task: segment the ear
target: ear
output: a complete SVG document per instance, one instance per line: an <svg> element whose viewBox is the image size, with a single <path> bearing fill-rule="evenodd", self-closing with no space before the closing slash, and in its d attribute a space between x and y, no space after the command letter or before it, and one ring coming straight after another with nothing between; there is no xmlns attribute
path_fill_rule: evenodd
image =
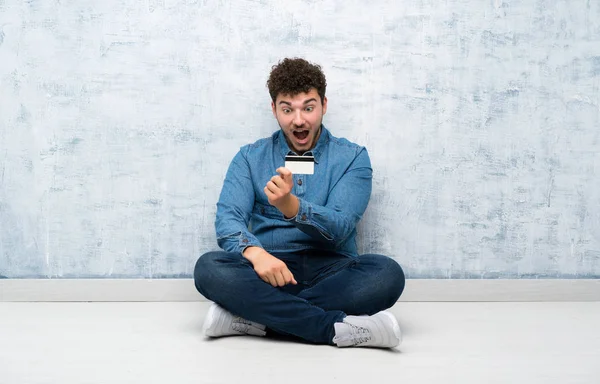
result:
<svg viewBox="0 0 600 384"><path fill-rule="evenodd" d="M327 110L327 97L324 97L323 100L322 109L323 107L323 115L325 115Z"/></svg>
<svg viewBox="0 0 600 384"><path fill-rule="evenodd" d="M276 112L276 107L274 102L272 100L271 104L272 110L274 117L277 117Z"/></svg>

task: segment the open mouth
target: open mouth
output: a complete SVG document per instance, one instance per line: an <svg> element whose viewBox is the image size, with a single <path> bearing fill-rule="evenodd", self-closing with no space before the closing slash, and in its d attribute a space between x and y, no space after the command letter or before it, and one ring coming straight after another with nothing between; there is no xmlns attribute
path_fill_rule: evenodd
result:
<svg viewBox="0 0 600 384"><path fill-rule="evenodd" d="M294 137L301 141L305 140L308 136L309 132L308 130L303 130L301 131L294 131L293 133Z"/></svg>

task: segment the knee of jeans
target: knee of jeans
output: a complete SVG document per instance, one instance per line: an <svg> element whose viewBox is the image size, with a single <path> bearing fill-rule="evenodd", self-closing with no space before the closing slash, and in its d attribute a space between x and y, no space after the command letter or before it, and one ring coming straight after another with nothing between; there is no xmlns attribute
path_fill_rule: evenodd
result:
<svg viewBox="0 0 600 384"><path fill-rule="evenodd" d="M217 264L216 260L218 257L220 252L208 252L200 257L197 261L194 270L194 281L196 288L202 295L207 296L206 291L207 285L211 285L211 281L214 279L215 269Z"/></svg>
<svg viewBox="0 0 600 384"><path fill-rule="evenodd" d="M394 303L399 299L403 292L405 287L405 277L404 272L402 268L398 262L393 259L388 258L385 267L385 279L388 283L388 286L390 298L390 302Z"/></svg>
<svg viewBox="0 0 600 384"><path fill-rule="evenodd" d="M403 270L399 263L393 260L394 265L395 266L390 269L392 269L395 276L394 292L397 294L396 301L399 299L403 292L405 287L405 275Z"/></svg>

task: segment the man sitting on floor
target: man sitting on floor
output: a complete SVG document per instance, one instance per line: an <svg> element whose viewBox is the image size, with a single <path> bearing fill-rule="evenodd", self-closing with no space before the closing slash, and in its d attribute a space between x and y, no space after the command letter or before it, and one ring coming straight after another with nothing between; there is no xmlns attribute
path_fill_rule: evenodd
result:
<svg viewBox="0 0 600 384"><path fill-rule="evenodd" d="M300 59L285 59L272 68L267 84L272 101L272 111L281 129L269 137L242 147L229 166L217 206L216 223L217 242L224 251L210 252L200 257L196 265L194 274L196 289L208 299L214 301L206 317L204 329L207 336L248 335L264 336L268 331L283 335L292 335L313 343L336 345L340 347L357 346L390 348L401 344L401 332L395 316L384 310L393 306L403 292L405 281L403 270L397 262L388 257L375 254L358 255L356 226L367 208L372 188L372 171L369 156L366 149L345 139L334 137L322 123L327 108L326 79L319 66ZM308 163L308 171L294 174L283 165L288 155L293 155L301 163Z"/></svg>

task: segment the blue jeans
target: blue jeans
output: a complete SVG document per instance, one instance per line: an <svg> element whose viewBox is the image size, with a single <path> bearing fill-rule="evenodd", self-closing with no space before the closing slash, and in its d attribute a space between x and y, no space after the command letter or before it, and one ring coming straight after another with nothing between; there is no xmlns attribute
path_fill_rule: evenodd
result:
<svg viewBox="0 0 600 384"><path fill-rule="evenodd" d="M346 315L371 315L394 305L404 290L405 280L403 271L399 264L391 258L374 254L368 254L353 258L337 254L326 254L309 251L290 253L272 253L286 264L299 284L275 288L259 278L250 262L240 254L217 251L207 253L200 257L195 266L194 276L196 289L208 299L215 302L232 313L245 319L265 325L268 329L282 335L292 335L316 344L331 344L334 336L334 323L342 321Z"/></svg>

